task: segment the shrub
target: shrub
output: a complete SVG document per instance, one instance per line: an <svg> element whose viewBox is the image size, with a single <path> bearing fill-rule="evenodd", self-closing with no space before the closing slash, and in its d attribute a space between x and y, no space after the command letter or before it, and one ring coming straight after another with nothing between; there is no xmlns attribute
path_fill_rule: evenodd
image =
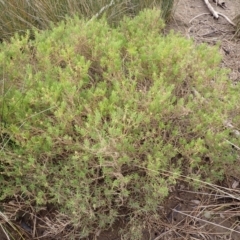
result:
<svg viewBox="0 0 240 240"><path fill-rule="evenodd" d="M7 39L15 33L24 34L27 29L48 29L52 23L56 24L60 21L66 19L66 15L71 16L78 15L89 19L92 18L102 16L104 13L107 17L109 23L114 24L118 23L125 15L134 16L145 8L150 8L160 6L162 10L162 17L167 20L171 14L174 0L140 0L142 1L134 0L97 0L99 1L91 0L41 0L41 3L37 0L18 0L17 2L14 0L0 0L0 7L1 11L0 24L1 25L0 32L1 38Z"/></svg>
<svg viewBox="0 0 240 240"><path fill-rule="evenodd" d="M129 216L132 232L137 240L141 232L140 227L149 214L156 213L158 206L168 194L168 188L175 184L181 173L191 178L213 181L220 179L223 175L225 170L235 159L231 148L225 140L229 138L229 132L222 124L237 107L233 101L236 89L232 87L227 78L227 71L219 68L220 58L216 47L194 46L193 42L172 33L166 37L160 33L164 26L159 10L144 10L133 19L126 18L115 28L110 27L105 20L86 22L77 18L68 20L49 30L36 34L35 41L29 41L28 36L11 38L11 43L3 43L0 47L0 71L2 78L1 90L4 94L1 99L0 109L2 126L1 174L0 200L16 195L21 195L26 202L35 206L53 204L58 207L59 212L69 218L74 228L79 230L79 238L84 237L97 230L111 226L123 210ZM134 223L138 225L134 231Z"/></svg>

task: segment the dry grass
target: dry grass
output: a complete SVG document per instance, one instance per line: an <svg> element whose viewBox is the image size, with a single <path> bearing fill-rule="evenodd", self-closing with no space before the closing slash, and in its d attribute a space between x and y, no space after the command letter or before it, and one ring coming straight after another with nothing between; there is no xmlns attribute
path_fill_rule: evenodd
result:
<svg viewBox="0 0 240 240"><path fill-rule="evenodd" d="M20 34L25 32L28 29L36 28L39 29L47 29L51 23L56 23L65 19L67 15L70 16L78 15L87 18L99 17L103 14L106 14L110 22L114 23L119 21L124 15L136 15L141 10L147 7L161 6L162 10L162 17L167 20L171 16L174 0L144 0L140 1L134 0L131 1L127 0L120 1L108 0L101 0L97 1L93 0L44 0L41 1L35 0L30 1L26 0L17 0L19 1L11 0L0 0L0 7L1 11L0 16L0 34L2 39L8 38L17 32Z"/></svg>
<svg viewBox="0 0 240 240"><path fill-rule="evenodd" d="M193 190L193 188L186 185L175 190L179 193L173 195L177 204L168 211L160 206L159 210L162 215L162 221L154 215L148 217L146 225L151 233L155 232L155 236L154 240L165 240L174 239L191 240L202 239L207 240L230 239L235 240L239 239L240 233L239 219L240 213L240 190L236 188L238 182L233 181L232 187L223 187L205 182L200 181L202 187L197 190ZM11 238L5 229L5 223L11 224L12 231L17 231L17 234L25 239L46 239L50 238L59 239L67 239L74 234L76 238L80 235L71 228L72 221L67 216L54 210L40 209L38 213L27 207L23 199L17 198L3 204L5 210L5 214L1 213L1 228L5 233L9 240ZM25 212L30 216L32 233L24 236L25 230L21 226L20 222L16 223L21 227L15 227L11 222L16 222L16 216L18 212ZM179 179L181 187L190 180L180 175ZM44 229L43 235L39 236L38 228ZM44 217L39 217L44 211ZM200 182L195 179L191 179L194 181ZM165 201L174 201L169 199Z"/></svg>
<svg viewBox="0 0 240 240"><path fill-rule="evenodd" d="M176 239L189 240L202 239L206 240L229 239L239 239L240 235L240 227L239 223L240 209L240 198L239 196L240 190L234 187L240 183L235 181L231 187L223 187L205 182L201 182L202 186L201 188L195 191L187 187L182 187L183 189L177 189L178 194L173 197L177 203L174 207L171 208L167 215L164 208L162 214L166 216L160 221L156 222L153 216L149 221L151 226L156 225L155 230L162 230L154 235L157 235L154 240L166 239ZM186 178L182 177L180 182L184 184Z"/></svg>

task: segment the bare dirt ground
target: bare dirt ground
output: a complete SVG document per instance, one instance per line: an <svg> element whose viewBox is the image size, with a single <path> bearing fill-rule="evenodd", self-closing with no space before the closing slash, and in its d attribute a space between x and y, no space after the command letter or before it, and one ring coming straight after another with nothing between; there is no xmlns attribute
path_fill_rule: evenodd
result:
<svg viewBox="0 0 240 240"><path fill-rule="evenodd" d="M235 28L223 17L219 15L219 19L214 19L209 13L209 11L205 4L203 0L179 0L176 7L174 18L168 26L167 29L173 29L176 31L181 33L188 38L192 38L197 43L206 43L211 45L215 45L216 43L220 43L220 51L223 56L223 66L230 68L232 70L230 76L231 80L236 81L240 81L240 38L234 37L235 33ZM224 2L223 7L215 5L217 4L210 0L209 1L216 11L223 14L232 20L240 13L240 1L236 0L232 0L220 1Z"/></svg>
<svg viewBox="0 0 240 240"><path fill-rule="evenodd" d="M240 173L234 171L234 165L225 179L225 180L217 185L208 185L204 184L200 188L194 189L188 187L184 180L171 190L171 194L167 200L159 206L159 216L161 216L161 220L156 222L150 215L146 229L143 229L144 236L142 240L197 240L216 240L220 239L231 240L240 240L240 196ZM231 81L235 83L240 82L240 38L235 37L234 27L224 18L220 16L219 19L214 19L210 14L203 0L179 0L172 19L166 28L166 32L173 29L187 38L192 38L197 44L204 43L211 45L220 44L219 50L223 57L222 66L232 69L229 75ZM215 10L226 15L229 19L233 19L237 14L240 14L240 0L227 0L223 2L224 8L209 0ZM118 233L120 229L127 227L127 222L119 220L107 231L101 233L97 236L92 236L87 240L120 240L123 238ZM15 222L21 232L25 232L26 239L31 239L31 234L24 230L20 223ZM7 240L6 235L0 230L0 240ZM51 238L54 239L62 239L60 238ZM240 164L240 161L235 164Z"/></svg>

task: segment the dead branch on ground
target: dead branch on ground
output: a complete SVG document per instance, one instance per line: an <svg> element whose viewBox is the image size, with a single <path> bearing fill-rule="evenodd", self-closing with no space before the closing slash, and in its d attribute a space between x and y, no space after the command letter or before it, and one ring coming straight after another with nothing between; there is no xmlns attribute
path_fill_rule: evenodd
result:
<svg viewBox="0 0 240 240"><path fill-rule="evenodd" d="M204 0L205 3L207 7L213 16L217 19L220 17L218 16L221 16L225 18L232 26L236 27L236 24L231 21L228 17L223 14L216 11L214 9L211 5L208 0Z"/></svg>

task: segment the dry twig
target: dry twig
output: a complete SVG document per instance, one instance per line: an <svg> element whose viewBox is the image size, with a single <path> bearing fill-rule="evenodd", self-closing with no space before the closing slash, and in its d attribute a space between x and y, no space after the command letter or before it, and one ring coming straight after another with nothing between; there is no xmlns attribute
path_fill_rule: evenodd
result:
<svg viewBox="0 0 240 240"><path fill-rule="evenodd" d="M205 3L209 10L216 19L220 18L219 17L218 12L216 12L209 2L208 0L204 0Z"/></svg>
<svg viewBox="0 0 240 240"><path fill-rule="evenodd" d="M208 0L204 0L205 3L212 15L217 19L220 17L218 16L221 16L225 18L232 26L236 27L236 24L231 21L227 16L214 10L214 9L211 5Z"/></svg>

